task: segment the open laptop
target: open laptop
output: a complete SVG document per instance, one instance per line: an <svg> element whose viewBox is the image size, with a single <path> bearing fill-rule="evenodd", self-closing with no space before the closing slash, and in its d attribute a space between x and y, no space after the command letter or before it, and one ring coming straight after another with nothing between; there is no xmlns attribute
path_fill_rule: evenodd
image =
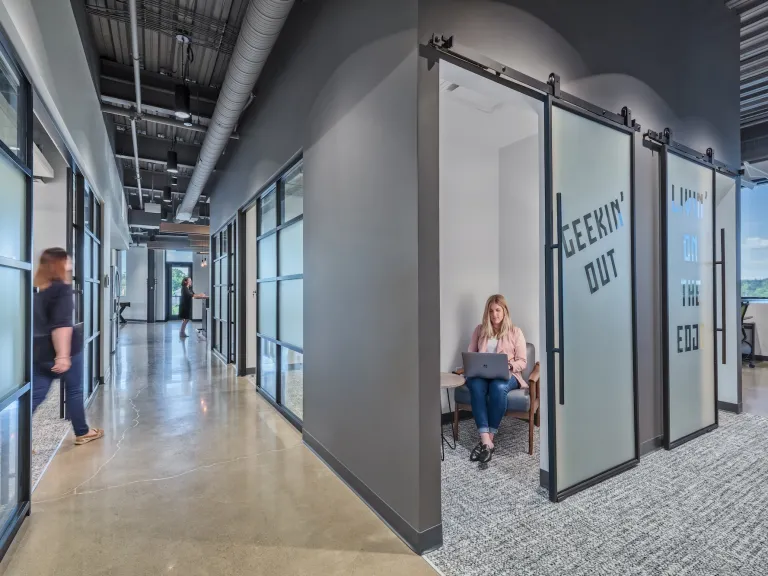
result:
<svg viewBox="0 0 768 576"><path fill-rule="evenodd" d="M463 352L462 355L464 370L464 374L466 378L478 377L490 380L499 379L509 380L509 373L508 358L506 354L486 353L479 353Z"/></svg>

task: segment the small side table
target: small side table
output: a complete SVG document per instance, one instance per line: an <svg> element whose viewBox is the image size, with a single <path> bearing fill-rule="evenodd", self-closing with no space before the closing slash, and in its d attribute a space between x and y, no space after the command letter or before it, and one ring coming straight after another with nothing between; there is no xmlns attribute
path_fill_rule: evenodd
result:
<svg viewBox="0 0 768 576"><path fill-rule="evenodd" d="M441 372L440 377L440 384L441 392L445 389L447 397L449 413L452 413L450 395L450 389L454 389L460 387L465 383L465 379L461 376L456 374ZM452 429L453 443L452 445L445 437L442 428L442 422L441 424L441 461L444 461L444 445L448 445L449 449L455 449L457 438ZM442 421L442 409L441 411L441 423Z"/></svg>

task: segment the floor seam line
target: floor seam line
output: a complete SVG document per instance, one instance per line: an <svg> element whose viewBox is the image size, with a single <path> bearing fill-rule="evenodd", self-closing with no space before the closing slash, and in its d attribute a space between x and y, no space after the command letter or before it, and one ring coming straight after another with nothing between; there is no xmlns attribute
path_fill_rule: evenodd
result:
<svg viewBox="0 0 768 576"><path fill-rule="evenodd" d="M241 456L196 467L177 474L162 477L136 480L130 482L103 487L98 489L79 492L74 492L70 491L59 496L48 499L33 501L33 504L43 504L63 500L70 497L94 494L115 489L143 483L162 482L176 479L197 472L245 460L272 453L278 453L294 449L301 446L301 443L294 446L273 450L268 450L248 455Z"/></svg>

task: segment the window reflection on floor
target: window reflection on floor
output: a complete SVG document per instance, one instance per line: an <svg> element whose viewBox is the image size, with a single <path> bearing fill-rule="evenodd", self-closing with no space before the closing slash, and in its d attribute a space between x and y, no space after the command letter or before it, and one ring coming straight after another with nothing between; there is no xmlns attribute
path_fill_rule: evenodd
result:
<svg viewBox="0 0 768 576"><path fill-rule="evenodd" d="M743 398L743 411L768 417L768 362L756 362L756 368L749 368L744 365L742 366Z"/></svg>
<svg viewBox="0 0 768 576"><path fill-rule="evenodd" d="M282 352L282 364L281 369L283 390L284 406L299 418L303 420L303 354L294 351L283 347Z"/></svg>

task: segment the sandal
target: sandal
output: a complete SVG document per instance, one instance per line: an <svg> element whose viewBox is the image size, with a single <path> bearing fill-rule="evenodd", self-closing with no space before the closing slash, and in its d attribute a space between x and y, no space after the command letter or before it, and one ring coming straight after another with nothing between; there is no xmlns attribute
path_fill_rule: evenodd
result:
<svg viewBox="0 0 768 576"><path fill-rule="evenodd" d="M470 455L470 461L474 462L479 460L482 454L484 447L483 443L479 442L472 451Z"/></svg>
<svg viewBox="0 0 768 576"><path fill-rule="evenodd" d="M101 438L104 436L104 430L94 428L89 430L88 434L81 436L76 436L74 444L77 445L82 445Z"/></svg>

